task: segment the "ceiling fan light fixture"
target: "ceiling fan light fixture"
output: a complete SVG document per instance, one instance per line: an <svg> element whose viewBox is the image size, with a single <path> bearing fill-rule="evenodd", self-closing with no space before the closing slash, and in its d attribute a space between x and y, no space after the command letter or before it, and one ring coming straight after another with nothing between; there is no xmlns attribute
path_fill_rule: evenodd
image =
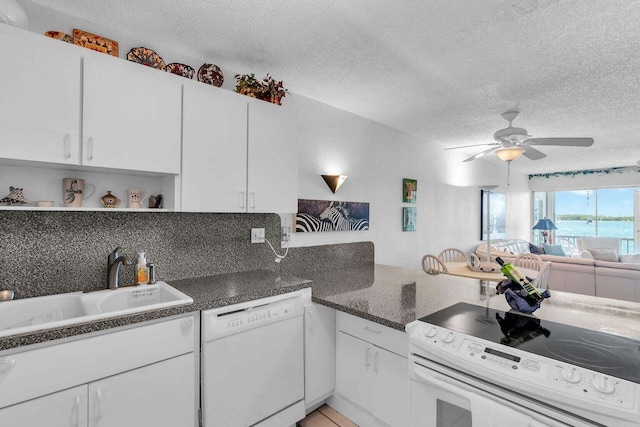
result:
<svg viewBox="0 0 640 427"><path fill-rule="evenodd" d="M525 150L521 147L507 147L496 150L496 155L502 160L508 162L518 159L522 155Z"/></svg>

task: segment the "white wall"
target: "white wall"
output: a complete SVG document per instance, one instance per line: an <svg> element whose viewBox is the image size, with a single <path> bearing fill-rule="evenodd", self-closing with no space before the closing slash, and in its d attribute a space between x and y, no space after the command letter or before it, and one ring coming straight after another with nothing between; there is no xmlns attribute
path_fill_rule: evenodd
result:
<svg viewBox="0 0 640 427"><path fill-rule="evenodd" d="M506 187L507 171L505 163L482 160L466 163L461 161L469 155L455 150L445 151L443 146L301 96L294 94L284 101L285 107L296 110L299 116L300 134L298 150L299 166L299 198L308 199L334 200L370 203L370 231L353 232L292 233L291 246L302 246L370 240L375 243L376 262L419 269L422 255L429 253L438 253L446 247L459 247L469 252L479 243L480 225L480 185L500 184L496 191L507 193L507 237L528 239L530 226L530 201L527 175L512 174L510 187ZM418 179L417 205L402 204L402 178ZM402 232L402 206L417 206L417 232ZM319 174L348 174L348 179L334 196ZM286 217L287 225L291 226L292 218Z"/></svg>

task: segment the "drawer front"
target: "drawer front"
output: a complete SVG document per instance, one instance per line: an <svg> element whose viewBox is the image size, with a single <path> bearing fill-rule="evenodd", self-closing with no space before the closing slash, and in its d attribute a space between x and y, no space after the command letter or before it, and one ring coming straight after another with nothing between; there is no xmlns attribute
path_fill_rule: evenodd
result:
<svg viewBox="0 0 640 427"><path fill-rule="evenodd" d="M195 343L195 324L194 315L146 325L56 344L45 347L10 354L0 357L0 408L68 388L194 351Z"/></svg>
<svg viewBox="0 0 640 427"><path fill-rule="evenodd" d="M402 356L406 358L408 355L408 337L406 333L388 327L374 322L342 312L337 312L337 326L339 330L383 348Z"/></svg>

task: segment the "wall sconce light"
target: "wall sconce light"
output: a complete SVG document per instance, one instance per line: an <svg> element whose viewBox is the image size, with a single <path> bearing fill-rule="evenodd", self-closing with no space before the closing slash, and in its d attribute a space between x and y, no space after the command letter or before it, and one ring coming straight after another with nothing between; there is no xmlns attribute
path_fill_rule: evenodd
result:
<svg viewBox="0 0 640 427"><path fill-rule="evenodd" d="M324 175L323 173L322 177L328 186L334 194L346 180L349 177L345 175Z"/></svg>

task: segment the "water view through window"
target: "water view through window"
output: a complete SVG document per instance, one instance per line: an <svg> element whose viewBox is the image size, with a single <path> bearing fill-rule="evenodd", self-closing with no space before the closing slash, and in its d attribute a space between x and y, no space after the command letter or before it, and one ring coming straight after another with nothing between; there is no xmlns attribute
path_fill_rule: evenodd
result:
<svg viewBox="0 0 640 427"><path fill-rule="evenodd" d="M612 237L621 238L621 253L635 253L636 228L634 219L639 220L638 209L636 200L640 191L640 187L593 189L534 193L534 223L541 218L551 218L558 229L553 232L555 243L560 244L566 248L577 247L577 238L587 236ZM541 243L542 239L539 234L534 232L534 241Z"/></svg>

